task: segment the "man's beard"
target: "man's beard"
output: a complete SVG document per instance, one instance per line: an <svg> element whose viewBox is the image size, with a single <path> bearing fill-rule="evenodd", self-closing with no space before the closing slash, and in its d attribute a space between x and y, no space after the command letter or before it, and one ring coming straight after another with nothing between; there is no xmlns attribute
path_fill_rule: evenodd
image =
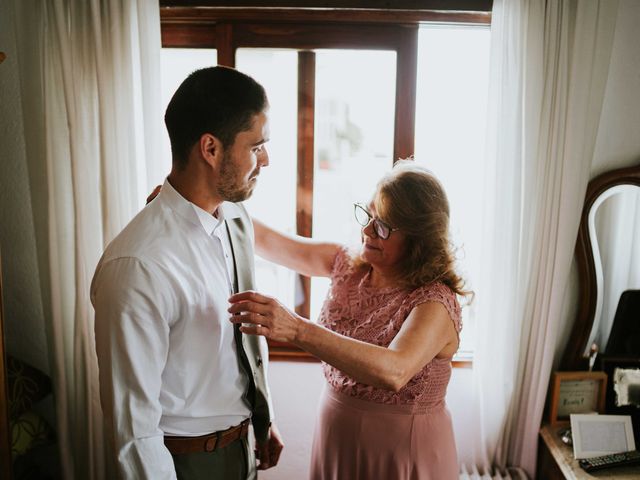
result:
<svg viewBox="0 0 640 480"><path fill-rule="evenodd" d="M256 182L248 182L243 185L235 163L228 152L224 152L218 187L218 193L225 201L234 202L241 202L249 198L252 193ZM250 176L250 180L254 178L259 174L259 168L256 168Z"/></svg>

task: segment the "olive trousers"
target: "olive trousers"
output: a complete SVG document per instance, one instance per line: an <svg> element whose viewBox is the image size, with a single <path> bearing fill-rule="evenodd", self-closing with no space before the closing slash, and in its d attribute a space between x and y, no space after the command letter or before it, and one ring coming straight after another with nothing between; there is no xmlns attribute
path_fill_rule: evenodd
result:
<svg viewBox="0 0 640 480"><path fill-rule="evenodd" d="M255 455L253 448L246 438L237 440L223 448L217 449L212 452L201 452L172 455L178 480L253 480L257 479Z"/></svg>

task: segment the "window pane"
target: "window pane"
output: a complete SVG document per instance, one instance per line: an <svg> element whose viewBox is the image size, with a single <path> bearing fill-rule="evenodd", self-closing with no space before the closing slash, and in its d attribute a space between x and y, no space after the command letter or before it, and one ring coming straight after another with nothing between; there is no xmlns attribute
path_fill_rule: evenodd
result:
<svg viewBox="0 0 640 480"><path fill-rule="evenodd" d="M473 289L479 270L481 225L480 224L483 194L483 168L489 59L490 29L485 27L424 26L419 31L419 46L416 119L416 161L430 168L444 185L450 201L452 242L459 248L458 255L459 270L465 278L469 288ZM463 309L463 329L460 352L473 350L474 308L475 304Z"/></svg>
<svg viewBox="0 0 640 480"><path fill-rule="evenodd" d="M294 234L296 230L297 131L297 52L293 50L263 49L238 49L236 53L236 65L237 69L252 76L263 85L269 98L270 140L266 146L270 159L270 165L262 170L255 190L251 198L245 202L250 214L279 230ZM290 308L294 306L294 282L297 278L292 272L256 257L256 276L257 288L264 293L274 296Z"/></svg>
<svg viewBox="0 0 640 480"><path fill-rule="evenodd" d="M313 237L350 244L360 244L360 228L354 219L353 203L357 201L369 201L374 191L376 182L392 165L395 104L396 52L378 51L321 50L316 52L316 96ZM328 279L314 278L312 282L311 319L317 319L328 288Z"/></svg>
<svg viewBox="0 0 640 480"><path fill-rule="evenodd" d="M213 49L164 48L161 49L161 76L162 110L163 116L169 102L175 91L186 77L195 70L206 67L217 65L217 51ZM158 178L155 184L160 184L164 182L164 177L171 168L171 151L169 138L165 128L163 131L161 142L161 146L162 156L158 165L154 165L154 171L158 172Z"/></svg>

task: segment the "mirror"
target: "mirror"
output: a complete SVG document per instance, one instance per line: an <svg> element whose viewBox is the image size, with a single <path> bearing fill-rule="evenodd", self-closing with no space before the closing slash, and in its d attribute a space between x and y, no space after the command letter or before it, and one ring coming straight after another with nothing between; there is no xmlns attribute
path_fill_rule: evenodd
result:
<svg viewBox="0 0 640 480"><path fill-rule="evenodd" d="M604 350L612 324L616 308L622 291L633 288L640 288L640 257L633 258L633 251L640 240L640 165L607 172L593 179L588 186L581 218L575 252L575 256L578 273L578 309L570 337L560 366L562 370L586 370L588 366L588 357L591 345L595 342L600 350Z"/></svg>

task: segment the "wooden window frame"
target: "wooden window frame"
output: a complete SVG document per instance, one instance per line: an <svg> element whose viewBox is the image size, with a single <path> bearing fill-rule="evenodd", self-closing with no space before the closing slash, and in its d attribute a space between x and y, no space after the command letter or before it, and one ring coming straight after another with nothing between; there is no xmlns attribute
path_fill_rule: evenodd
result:
<svg viewBox="0 0 640 480"><path fill-rule="evenodd" d="M415 140L415 120L417 80L418 36L419 24L427 22L469 24L490 24L491 0L448 1L445 9L443 2L429 0L420 2L397 1L399 6L406 5L414 8L375 8L379 2L369 0L370 8L292 8L285 6L281 8L264 8L260 5L268 2L244 2L248 7L234 8L218 6L216 2L206 2L207 6L195 6L196 2L172 2L162 1L160 10L162 46L170 48L216 48L219 65L235 67L235 55L238 48L284 48L298 50L298 103L296 228L299 235L310 237L312 232L314 145L315 49L383 50L396 52L396 85L393 160L412 156ZM315 357L289 344L270 342L270 358L315 361ZM301 315L310 317L310 278L301 277L305 300L295 311ZM415 9L416 4L429 5L440 8ZM470 366L470 362L462 361L456 366ZM343 5L363 2L333 2ZM452 10L457 4L461 9Z"/></svg>

